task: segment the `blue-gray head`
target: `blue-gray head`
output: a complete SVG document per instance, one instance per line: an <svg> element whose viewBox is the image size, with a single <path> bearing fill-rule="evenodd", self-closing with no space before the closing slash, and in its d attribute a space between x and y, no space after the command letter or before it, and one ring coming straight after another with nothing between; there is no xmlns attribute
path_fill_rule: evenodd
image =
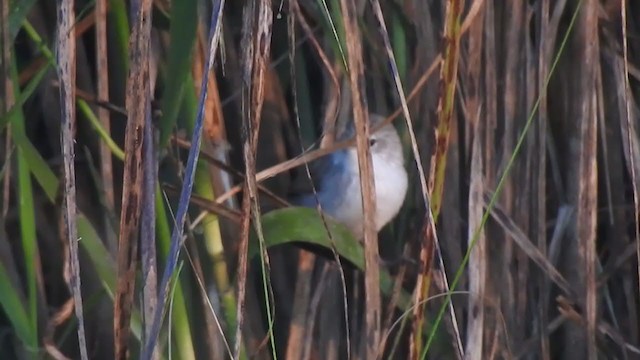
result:
<svg viewBox="0 0 640 360"><path fill-rule="evenodd" d="M317 194L317 198L324 212L347 226L358 238L362 236L364 217L362 207L362 195L360 185L359 172L356 145L333 153L323 158L312 167ZM376 196L376 230L380 230L397 215L404 201L408 184L407 173L405 168L401 141L396 130L391 123L370 134L370 140ZM296 197L292 200L294 204L311 207L315 207L317 203L313 192ZM381 117L375 115L371 115L372 130L380 121ZM353 130L347 127L346 133L338 138L349 138Z"/></svg>

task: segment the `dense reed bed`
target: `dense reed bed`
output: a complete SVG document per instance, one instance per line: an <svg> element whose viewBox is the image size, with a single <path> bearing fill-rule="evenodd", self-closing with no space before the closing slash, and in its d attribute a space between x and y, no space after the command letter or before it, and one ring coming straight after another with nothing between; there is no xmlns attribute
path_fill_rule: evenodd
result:
<svg viewBox="0 0 640 360"><path fill-rule="evenodd" d="M287 359L631 359L640 357L639 272L640 137L638 108L640 76L640 6L636 1L352 0L179 0L0 0L0 179L0 358ZM343 226L313 209L291 208L285 199L307 179L306 163L341 147L357 146L361 159L366 159L369 114L382 114L401 133L410 185L403 209L379 234L369 225L358 240ZM353 120L358 135L348 143L335 140L335 131ZM370 223L374 189L363 185L364 207ZM372 170L364 161L361 169L366 185Z"/></svg>

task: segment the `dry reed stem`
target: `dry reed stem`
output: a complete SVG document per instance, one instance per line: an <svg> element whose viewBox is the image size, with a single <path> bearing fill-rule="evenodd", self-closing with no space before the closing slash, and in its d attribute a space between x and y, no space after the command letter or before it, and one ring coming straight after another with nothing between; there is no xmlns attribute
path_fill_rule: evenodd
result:
<svg viewBox="0 0 640 360"><path fill-rule="evenodd" d="M435 132L435 139L434 152L431 157L428 186L431 196L427 216L424 221L430 228L423 234L427 236L423 239L420 254L420 272L417 279L417 284L414 294L416 304L422 304L422 300L428 298L431 274L430 263L434 255L433 251L440 248L436 236L435 226L441 207L443 195L445 172L451 125L454 113L454 96L457 85L457 79L461 33L460 20L462 16L463 1L454 0L446 3L443 40L444 46L443 63L440 69L440 91L437 110L437 128ZM415 359L426 354L423 350L422 333L424 318L424 304L415 307L412 330L410 350L411 358ZM452 314L451 323L454 335L456 354L458 358L464 357L463 348L454 311L450 302L445 300ZM448 282L444 266L441 266L441 273L443 280L444 288L448 289ZM442 262L442 256L438 257Z"/></svg>
<svg viewBox="0 0 640 360"><path fill-rule="evenodd" d="M370 129L368 107L366 100L363 57L360 31L358 27L355 0L340 0L340 6L344 22L345 40L347 51L348 74L353 108L353 120L356 133L356 143L362 195L364 218L363 225L364 229L365 285L365 307L364 356L368 359L378 359L378 346L380 338L381 304L379 281L380 277L378 263L378 248L377 233L375 225L375 212L376 206L375 189L369 140Z"/></svg>
<svg viewBox="0 0 640 360"><path fill-rule="evenodd" d="M149 86L149 50L151 26L151 0L142 0L133 6L133 22L130 40L130 70L127 83L126 104L128 116L124 148L125 154L122 199L122 210L120 218L120 227L117 262L118 279L114 303L114 325L115 359L128 359L128 345L130 330L130 323L135 285L135 276L137 267L139 228L142 200L143 196L142 191L143 181L142 150L144 139L144 129L150 93Z"/></svg>
<svg viewBox="0 0 640 360"><path fill-rule="evenodd" d="M245 9L243 27L244 36L247 46L243 55L244 71L243 81L248 82L248 90L243 95L243 102L248 100L248 108L243 111L243 124L246 134L243 146L243 155L245 166L245 186L247 190L242 203L242 220L241 224L238 273L238 290L237 325L235 335L236 342L234 352L234 358L238 358L240 354L242 327L244 316L244 307L247 282L248 245L250 232L250 224L252 219L261 243L263 242L262 235L256 176L256 152L263 104L264 104L265 77L270 51L271 37L272 15L270 4L265 0L254 0ZM261 258L267 263L267 255L261 244ZM271 307L267 306L267 316L270 320ZM273 333L270 328L268 335L273 343ZM265 294L265 298L269 299L269 294Z"/></svg>
<svg viewBox="0 0 640 360"><path fill-rule="evenodd" d="M598 354L596 342L597 318L597 306L596 264L598 260L596 250L596 220L598 185L597 178L597 121L595 85L596 77L596 72L599 67L598 22L597 14L598 10L598 2L593 0L585 0L582 4L581 14L578 24L578 40L583 47L585 61L580 84L581 90L578 116L580 145L579 160L577 211L576 233L580 255L583 259L585 288L585 298L587 334L587 354L589 359L596 359Z"/></svg>
<svg viewBox="0 0 640 360"><path fill-rule="evenodd" d="M470 295L468 305L467 341L465 351L466 359L473 360L481 360L484 356L483 345L485 321L485 290L487 278L488 257L485 231L481 232L469 259L469 289ZM484 169L481 151L481 143L482 139L478 132L474 130L471 152L470 186L468 204L469 209L468 242L471 247L475 229L480 227L484 208L482 204L482 196L484 189ZM481 126L479 122L476 122L475 130Z"/></svg>
<svg viewBox="0 0 640 360"><path fill-rule="evenodd" d="M484 190L484 168L482 150L482 130L487 125L480 117L482 100L480 91L481 77L481 65L484 30L484 11L480 10L479 15L471 24L468 40L468 62L465 75L470 79L466 85L465 114L467 121L468 136L467 144L471 143L470 187L468 203L469 229L476 229L480 224L483 208L478 201ZM468 318L465 353L468 359L481 359L485 356L484 351L485 306L487 273L489 266L485 231L482 231L470 257L468 275L470 296L468 302L469 316ZM473 234L469 232L468 237L469 245L472 240Z"/></svg>
<svg viewBox="0 0 640 360"><path fill-rule="evenodd" d="M97 92L96 97L100 102L109 103L109 70L107 44L107 18L108 0L97 0L95 9L96 55L96 66ZM110 219L110 213L114 211L115 197L114 191L113 174L112 154L108 146L105 142L101 142L100 149L100 162L101 184L106 207L105 217L107 224ZM110 112L104 107L97 108L97 114L103 128L107 134L111 134L111 129ZM108 230L106 234L106 241L110 252L114 255L117 253L117 241L115 234L112 230Z"/></svg>
<svg viewBox="0 0 640 360"><path fill-rule="evenodd" d="M63 183L64 195L63 215L65 232L69 246L69 267L65 266L70 272L67 279L69 288L73 296L76 316L78 321L78 327L77 331L81 358L84 360L88 359L83 310L79 257L78 232L76 222L77 212L75 171L74 132L76 124L75 101L76 67L76 43L72 28L75 21L74 5L72 0L64 0L58 6L58 76L61 82L60 97L62 104L62 119L61 132L62 152L64 160L64 179Z"/></svg>

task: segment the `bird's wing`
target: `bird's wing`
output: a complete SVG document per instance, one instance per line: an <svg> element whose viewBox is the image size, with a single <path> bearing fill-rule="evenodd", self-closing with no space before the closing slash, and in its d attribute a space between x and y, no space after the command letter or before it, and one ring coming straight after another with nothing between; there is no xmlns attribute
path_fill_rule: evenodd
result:
<svg viewBox="0 0 640 360"><path fill-rule="evenodd" d="M316 160L309 164L309 170L318 199L326 212L331 213L331 210L338 207L343 197L342 194L346 189L350 180L350 173L347 167L348 155L346 151L338 151ZM316 196L313 192L312 184L303 167L301 169L300 174L293 186L290 200L294 205L310 207L315 207L317 203Z"/></svg>

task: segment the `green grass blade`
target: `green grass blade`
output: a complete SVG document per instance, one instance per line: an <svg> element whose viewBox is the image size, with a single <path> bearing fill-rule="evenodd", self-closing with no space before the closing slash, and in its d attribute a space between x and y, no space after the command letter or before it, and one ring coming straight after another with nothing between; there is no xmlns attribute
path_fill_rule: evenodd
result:
<svg viewBox="0 0 640 360"><path fill-rule="evenodd" d="M106 144L111 151L114 156L121 160L124 160L124 152L115 142L102 126L101 122L94 113L89 106L87 102L81 99L77 99L78 110L88 119L94 129L100 137Z"/></svg>
<svg viewBox="0 0 640 360"><path fill-rule="evenodd" d="M18 291L14 287L4 265L0 261L0 304L4 310L5 315L11 324L13 329L18 337L20 339L26 344L28 344L32 334L30 321L25 309L21 298Z"/></svg>
<svg viewBox="0 0 640 360"><path fill-rule="evenodd" d="M171 318L171 325L177 349L176 355L180 359L195 359L194 343L189 320L189 314L187 308L183 283L179 277L176 281L175 288L173 292ZM156 191L156 229L157 241L160 251L161 261L166 261L170 250L171 236L171 232L164 203L165 198L162 193L158 184Z"/></svg>
<svg viewBox="0 0 640 360"><path fill-rule="evenodd" d="M26 311L29 324L29 337L21 339L28 345L26 346L34 349L38 347L38 340L37 277L38 251L36 233L35 214L33 200L33 192L30 173L30 164L22 146L13 138L18 146L17 153L18 170L17 174L18 202L21 244L24 258L27 302ZM20 108L10 119L13 135L24 136L25 132L25 118ZM13 58L11 69L14 89L15 94L20 94L20 89L17 83L18 78L15 58Z"/></svg>
<svg viewBox="0 0 640 360"><path fill-rule="evenodd" d="M160 121L160 147L163 147L167 142L172 131L175 126L182 101L186 77L189 73L191 62L191 54L196 37L197 23L198 25L197 9L198 5L196 0L181 0L173 3L172 10L170 35L171 41L168 53L168 61L167 68L171 70L168 71L165 90L162 100L161 109L163 115Z"/></svg>

